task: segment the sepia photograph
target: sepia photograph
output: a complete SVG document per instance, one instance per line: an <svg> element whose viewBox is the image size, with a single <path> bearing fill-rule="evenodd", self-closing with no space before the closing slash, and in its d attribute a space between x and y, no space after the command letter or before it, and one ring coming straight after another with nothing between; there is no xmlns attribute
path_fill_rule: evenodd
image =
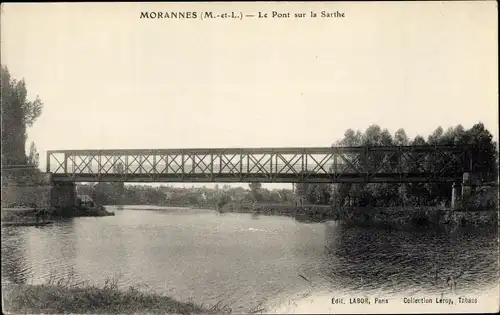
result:
<svg viewBox="0 0 500 315"><path fill-rule="evenodd" d="M499 239L498 10L496 1L280 2L202 2L2 3L1 8L1 251L2 311L6 314L285 314L496 313L500 311Z"/></svg>

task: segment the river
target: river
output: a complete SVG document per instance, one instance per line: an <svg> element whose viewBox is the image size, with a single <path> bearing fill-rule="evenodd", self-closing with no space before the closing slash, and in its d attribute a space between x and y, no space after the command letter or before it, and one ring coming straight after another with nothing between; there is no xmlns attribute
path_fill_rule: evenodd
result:
<svg viewBox="0 0 500 315"><path fill-rule="evenodd" d="M446 280L449 275L457 278L457 290L469 293L481 292L498 282L498 236L494 233L481 230L459 230L452 232L422 231L389 231L368 228L348 227L336 222L318 223L301 223L289 217L228 213L222 214L209 210L144 206L125 206L124 209L107 207L117 215L110 217L95 217L74 218L42 227L2 227L2 273L5 281L38 284L61 278L103 284L106 277L117 278L121 287L142 286L182 301L192 300L210 305L219 301L232 307L235 313L247 312L252 309L265 307L267 311L297 311L305 297L338 295L342 292L348 294L362 294L395 295L405 292L412 294L424 292L437 293L447 289Z"/></svg>

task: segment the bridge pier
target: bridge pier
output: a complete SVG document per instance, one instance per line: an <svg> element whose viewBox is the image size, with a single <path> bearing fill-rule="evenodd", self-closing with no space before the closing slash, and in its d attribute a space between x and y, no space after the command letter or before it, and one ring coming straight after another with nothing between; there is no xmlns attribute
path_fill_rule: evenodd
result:
<svg viewBox="0 0 500 315"><path fill-rule="evenodd" d="M51 192L51 206L54 208L63 210L71 208L76 205L76 187L75 183L71 182L53 182Z"/></svg>
<svg viewBox="0 0 500 315"><path fill-rule="evenodd" d="M452 185L451 207L452 210L456 210L458 206L461 199L461 187L462 187L461 183L454 182Z"/></svg>
<svg viewBox="0 0 500 315"><path fill-rule="evenodd" d="M454 182L452 186L452 190L451 205L452 210L457 210L460 205L461 207L460 203L470 194L471 190L471 181L470 174L468 173L464 173L462 178L462 182Z"/></svg>
<svg viewBox="0 0 500 315"><path fill-rule="evenodd" d="M472 179L472 175L471 177L469 173L464 173L463 175L462 188L461 193L462 199L470 195L472 186L471 187Z"/></svg>

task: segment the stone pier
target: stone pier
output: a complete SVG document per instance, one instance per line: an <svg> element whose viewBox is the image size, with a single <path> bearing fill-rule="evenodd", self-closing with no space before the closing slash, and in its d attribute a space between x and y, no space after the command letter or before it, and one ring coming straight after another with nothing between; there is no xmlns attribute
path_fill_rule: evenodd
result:
<svg viewBox="0 0 500 315"><path fill-rule="evenodd" d="M2 201L2 207L31 206L40 209L59 209L63 210L73 207L76 203L76 187L74 183L58 183L52 181L52 177L50 173L44 173L34 169L22 168L10 170L2 170L2 187L1 191Z"/></svg>
<svg viewBox="0 0 500 315"><path fill-rule="evenodd" d="M51 195L52 185L51 174L43 173L32 168L20 168L16 169L2 170L2 207L14 207L22 205L29 206L33 206L37 208L47 209L51 207Z"/></svg>
<svg viewBox="0 0 500 315"><path fill-rule="evenodd" d="M55 182L52 184L51 195L51 204L53 208L60 209L66 209L71 208L76 205L76 185L71 182Z"/></svg>

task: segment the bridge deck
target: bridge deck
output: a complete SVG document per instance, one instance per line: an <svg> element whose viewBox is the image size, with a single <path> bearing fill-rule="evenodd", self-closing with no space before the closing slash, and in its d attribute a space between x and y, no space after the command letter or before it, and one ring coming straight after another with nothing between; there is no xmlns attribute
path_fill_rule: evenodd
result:
<svg viewBox="0 0 500 315"><path fill-rule="evenodd" d="M467 148L438 146L402 146L400 147L331 147L309 148L260 148L194 149L130 150L64 150L47 152L47 172L52 173L53 181L92 182L104 181L147 182L270 182L291 183L303 182L320 183L343 182L353 183L370 182L445 182L461 180L463 173L469 171L471 166L470 153Z"/></svg>

